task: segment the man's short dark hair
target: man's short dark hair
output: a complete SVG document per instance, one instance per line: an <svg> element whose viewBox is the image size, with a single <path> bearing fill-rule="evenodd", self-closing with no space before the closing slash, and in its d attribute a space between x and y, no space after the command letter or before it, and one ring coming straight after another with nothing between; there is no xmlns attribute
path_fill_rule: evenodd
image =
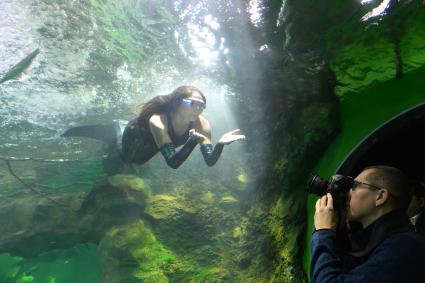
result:
<svg viewBox="0 0 425 283"><path fill-rule="evenodd" d="M376 186L388 189L392 197L390 201L395 208L401 208L405 210L409 205L413 194L411 184L410 186L409 181L405 174L400 170L396 168L389 166L380 165L378 166L371 166L364 169L365 170L371 170L370 174L366 176L367 181Z"/></svg>

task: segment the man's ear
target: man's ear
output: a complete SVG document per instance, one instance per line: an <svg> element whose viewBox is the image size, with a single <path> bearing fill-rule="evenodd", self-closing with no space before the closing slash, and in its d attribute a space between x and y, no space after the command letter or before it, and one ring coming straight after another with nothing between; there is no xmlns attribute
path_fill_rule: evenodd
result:
<svg viewBox="0 0 425 283"><path fill-rule="evenodd" d="M383 204L388 202L390 194L389 193L388 189L384 188L380 188L376 196L376 206L378 206L383 205Z"/></svg>

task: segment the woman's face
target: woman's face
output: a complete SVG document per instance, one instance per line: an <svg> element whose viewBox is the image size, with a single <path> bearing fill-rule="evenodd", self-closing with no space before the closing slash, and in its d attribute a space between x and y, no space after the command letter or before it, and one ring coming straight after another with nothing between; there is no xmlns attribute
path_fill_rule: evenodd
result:
<svg viewBox="0 0 425 283"><path fill-rule="evenodd" d="M190 95L190 96L181 100L181 103L178 111L183 115L184 115L186 119L192 122L196 121L201 113L202 113L206 106L204 102L200 93L195 91Z"/></svg>

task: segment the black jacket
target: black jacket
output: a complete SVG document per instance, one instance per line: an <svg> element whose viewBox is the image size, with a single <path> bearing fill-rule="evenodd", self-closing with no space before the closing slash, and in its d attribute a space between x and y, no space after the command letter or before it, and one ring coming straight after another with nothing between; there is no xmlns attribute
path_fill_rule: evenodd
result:
<svg viewBox="0 0 425 283"><path fill-rule="evenodd" d="M361 249L342 256L337 254L335 245L336 239L336 233L331 230L318 230L314 232L311 244L311 282L315 283L334 282L365 282L369 283L378 282L386 283L415 282L425 282L425 268L422 266L425 261L425 237L415 232L407 216L402 211L393 211L381 217L362 231L360 236L365 242L361 245Z"/></svg>

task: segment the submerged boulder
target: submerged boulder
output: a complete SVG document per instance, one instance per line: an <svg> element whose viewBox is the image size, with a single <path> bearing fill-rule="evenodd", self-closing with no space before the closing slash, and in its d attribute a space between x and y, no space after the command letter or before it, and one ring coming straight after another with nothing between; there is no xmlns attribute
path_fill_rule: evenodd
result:
<svg viewBox="0 0 425 283"><path fill-rule="evenodd" d="M149 188L141 178L133 175L128 175L120 174L118 175L110 176L97 183L90 193L86 197L81 207L80 212L82 216L80 227L80 233L87 235L87 238L96 243L101 240L110 227L120 225L131 223L139 219L143 216L147 200L150 194Z"/></svg>
<svg viewBox="0 0 425 283"><path fill-rule="evenodd" d="M81 193L63 193L47 194L31 192L25 192L8 197L0 198L0 217L2 233L0 235L0 252L6 252L17 256L31 257L50 250L69 248L79 243L90 242L99 243L109 229L114 226L131 223L139 219L143 215L149 193L149 189L141 179L132 175L115 175L99 181L89 194Z"/></svg>
<svg viewBox="0 0 425 283"><path fill-rule="evenodd" d="M193 214L197 212L197 209L194 207L186 205L179 201L177 197L163 194L153 196L149 199L147 209L146 207L145 213L150 216L154 219L157 220L178 218L179 214L186 213Z"/></svg>
<svg viewBox="0 0 425 283"><path fill-rule="evenodd" d="M80 193L55 194L54 196L46 196L42 194L36 194L32 192L23 192L9 197L4 197L0 198L0 220L1 224L0 243L0 252L6 252L16 256L32 257L49 250L71 247L82 241L83 236L78 233L78 225L79 217L77 211L84 199L84 195Z"/></svg>
<svg viewBox="0 0 425 283"><path fill-rule="evenodd" d="M103 283L134 282L148 282L156 283L169 282L164 272L170 264L174 262L175 258L174 254L160 243L150 229L146 226L142 220L138 220L133 223L119 227L114 227L110 229L100 243L99 246L102 262L104 268Z"/></svg>

